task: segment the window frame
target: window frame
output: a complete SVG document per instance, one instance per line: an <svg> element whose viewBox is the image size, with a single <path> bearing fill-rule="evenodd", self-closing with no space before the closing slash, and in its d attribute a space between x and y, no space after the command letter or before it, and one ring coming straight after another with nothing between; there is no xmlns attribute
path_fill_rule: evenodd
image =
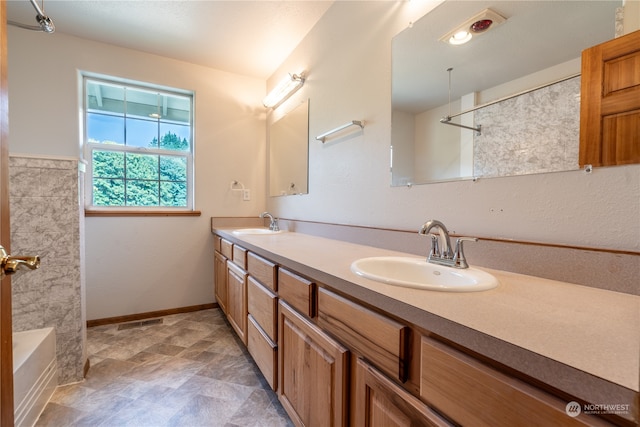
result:
<svg viewBox="0 0 640 427"><path fill-rule="evenodd" d="M200 215L200 212L195 210L195 126L194 119L195 93L191 91L103 75L81 72L80 77L82 104L81 138L83 158L85 169L85 200L84 207L86 216L183 216ZM87 89L89 81L101 84L120 86L136 90L155 92L161 95L185 97L189 99L189 151L184 151L126 145L126 136L124 145L89 142L87 121L89 110ZM137 154L176 156L186 158L186 171L187 201L186 206L129 206L125 205L115 206L93 205L93 152L96 150ZM125 130L127 117L135 118L135 115L128 116L125 109L123 116ZM162 182L159 176L158 183ZM126 96L124 101L126 106Z"/></svg>

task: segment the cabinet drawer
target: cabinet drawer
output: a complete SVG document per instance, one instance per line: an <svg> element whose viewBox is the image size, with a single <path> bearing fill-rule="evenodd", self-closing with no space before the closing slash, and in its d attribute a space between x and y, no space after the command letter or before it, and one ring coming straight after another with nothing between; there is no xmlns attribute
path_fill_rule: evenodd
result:
<svg viewBox="0 0 640 427"><path fill-rule="evenodd" d="M228 260L233 258L233 245L230 241L221 238L220 247L220 251L224 257L225 256Z"/></svg>
<svg viewBox="0 0 640 427"><path fill-rule="evenodd" d="M562 425L567 426L606 425L601 420L582 414L574 418L567 415L566 410L567 403L519 380L511 377L479 362L471 357L430 338L423 337L421 344L421 360L420 393L423 400L457 423L465 425L498 427L519 425L542 426Z"/></svg>
<svg viewBox="0 0 640 427"><path fill-rule="evenodd" d="M254 277L262 284L273 291L277 291L277 265L257 255L250 252L247 257L247 268L250 275Z"/></svg>
<svg viewBox="0 0 640 427"><path fill-rule="evenodd" d="M409 337L410 329L406 326L363 307L321 287L318 291L318 325L325 329L376 365L380 369L388 375L398 379L403 382L407 379L409 361L408 357Z"/></svg>
<svg viewBox="0 0 640 427"><path fill-rule="evenodd" d="M248 311L253 317L256 322L263 330L274 343L277 339L277 296L272 292L260 284L251 276L249 276L248 283Z"/></svg>
<svg viewBox="0 0 640 427"><path fill-rule="evenodd" d="M214 235L214 250L218 252L221 252L221 239L218 235Z"/></svg>
<svg viewBox="0 0 640 427"><path fill-rule="evenodd" d="M314 317L315 313L315 283L307 280L280 267L278 274L278 294L280 298L285 300L289 305L293 307L301 313L309 317Z"/></svg>
<svg viewBox="0 0 640 427"><path fill-rule="evenodd" d="M253 316L249 313L248 318L248 337L247 344L248 350L262 373L274 392L277 388L277 347L269 338L260 327Z"/></svg>
<svg viewBox="0 0 640 427"><path fill-rule="evenodd" d="M247 262L247 253L248 251L240 246L236 245L233 245L233 262L244 270L246 270Z"/></svg>

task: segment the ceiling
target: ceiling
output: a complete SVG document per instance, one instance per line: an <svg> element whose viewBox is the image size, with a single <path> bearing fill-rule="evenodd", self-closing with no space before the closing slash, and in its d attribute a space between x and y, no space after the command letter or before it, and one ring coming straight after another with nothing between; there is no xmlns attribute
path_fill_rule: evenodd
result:
<svg viewBox="0 0 640 427"><path fill-rule="evenodd" d="M583 49L614 38L616 8L622 5L620 0L557 0L551 1L493 0L446 1L396 36L392 41L393 95L393 109L416 113L447 104L448 98L448 68L452 68L451 98L455 100L463 95L484 90L518 78L579 57ZM452 46L438 39L487 7L506 17L506 21L463 45Z"/></svg>
<svg viewBox="0 0 640 427"><path fill-rule="evenodd" d="M289 55L333 3L329 0L230 1L174 0L45 0L43 12L53 20L57 31L53 34L43 33L42 37L55 37L57 33L62 33L159 55L234 73L266 79L272 75L277 68ZM7 5L7 20L36 26L36 12L29 0L8 0ZM43 0L37 0L40 6Z"/></svg>

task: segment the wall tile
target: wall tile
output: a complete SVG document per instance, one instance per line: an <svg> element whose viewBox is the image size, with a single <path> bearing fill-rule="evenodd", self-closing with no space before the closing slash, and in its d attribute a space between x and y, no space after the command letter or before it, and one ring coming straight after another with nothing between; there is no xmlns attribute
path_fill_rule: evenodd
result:
<svg viewBox="0 0 640 427"><path fill-rule="evenodd" d="M39 158L10 156L10 195L12 253L41 256L41 269L31 272L17 273L13 280L13 330L18 331L48 327L56 328L59 384L82 381L85 361L86 323L83 318L84 306L84 287L82 271L83 254L81 209L77 160Z"/></svg>
<svg viewBox="0 0 640 427"><path fill-rule="evenodd" d="M476 110L474 118L475 124L482 126L482 134L474 136L474 175L482 177L529 174L563 170L573 170L578 168L579 126L580 102L580 76Z"/></svg>

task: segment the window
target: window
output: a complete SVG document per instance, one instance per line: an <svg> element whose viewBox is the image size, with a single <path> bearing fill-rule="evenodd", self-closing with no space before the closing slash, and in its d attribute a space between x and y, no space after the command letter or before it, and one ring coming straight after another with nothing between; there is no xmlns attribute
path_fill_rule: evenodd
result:
<svg viewBox="0 0 640 427"><path fill-rule="evenodd" d="M85 155L88 162L87 179L87 204L90 209L100 210L118 209L145 210L171 209L180 210L193 210L193 94L185 91L175 91L85 76L83 80L84 94L84 133Z"/></svg>

